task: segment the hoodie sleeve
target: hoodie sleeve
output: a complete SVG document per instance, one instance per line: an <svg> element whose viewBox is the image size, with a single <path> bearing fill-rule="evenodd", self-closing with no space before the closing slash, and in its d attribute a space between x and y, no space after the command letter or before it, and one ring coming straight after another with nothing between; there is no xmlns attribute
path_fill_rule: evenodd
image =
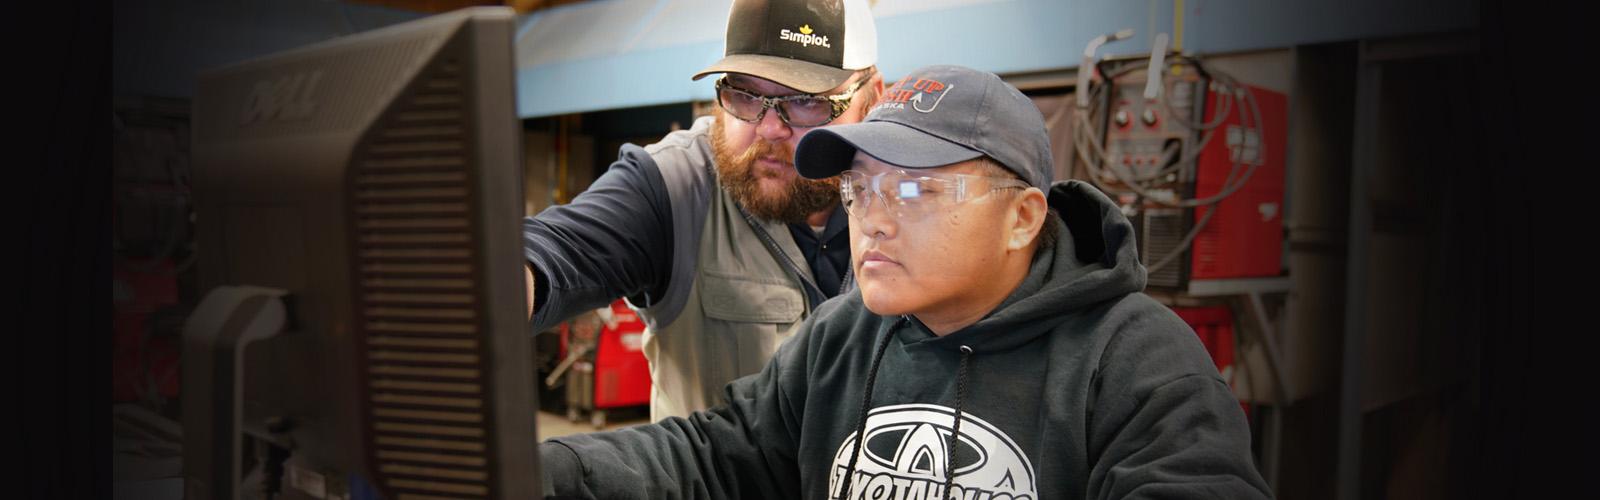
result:
<svg viewBox="0 0 1600 500"><path fill-rule="evenodd" d="M684 418L672 417L653 423L618 430L556 438L539 445L545 496L555 498L648 499L702 498L721 499L752 498L795 498L801 488L796 460L804 398L808 321L791 340L783 343L774 358L757 374L735 380L724 389L725 404Z"/></svg>
<svg viewBox="0 0 1600 500"><path fill-rule="evenodd" d="M1250 456L1250 436L1244 413L1192 330L1170 311L1144 297L1135 314L1130 313L1103 352L1090 397L1093 412L1088 428L1090 470L1087 499L1144 499L1169 498L1264 499L1272 496Z"/></svg>

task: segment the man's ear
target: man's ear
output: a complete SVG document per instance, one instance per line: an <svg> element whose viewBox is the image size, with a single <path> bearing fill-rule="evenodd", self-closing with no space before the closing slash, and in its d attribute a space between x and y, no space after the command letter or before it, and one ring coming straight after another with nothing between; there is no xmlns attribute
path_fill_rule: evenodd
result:
<svg viewBox="0 0 1600 500"><path fill-rule="evenodd" d="M1007 250L1016 251L1029 248L1038 236L1048 213L1048 205L1044 193L1036 187L1028 187L1014 202L1012 206L1012 224L1006 228L1010 237L1007 243Z"/></svg>
<svg viewBox="0 0 1600 500"><path fill-rule="evenodd" d="M864 103L863 110L871 110L883 97L884 86L881 72L874 71L869 82L865 87L872 90L871 94L872 98L871 102Z"/></svg>

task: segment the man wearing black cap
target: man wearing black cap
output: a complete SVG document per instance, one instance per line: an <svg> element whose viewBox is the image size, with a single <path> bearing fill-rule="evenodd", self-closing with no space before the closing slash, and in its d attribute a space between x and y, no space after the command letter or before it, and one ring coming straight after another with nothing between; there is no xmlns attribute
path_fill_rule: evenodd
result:
<svg viewBox="0 0 1600 500"><path fill-rule="evenodd" d="M532 331L542 331L571 316L626 296L649 327L643 348L653 374L652 417L681 416L717 403L719 390L732 379L760 371L779 344L822 301L849 287L849 256L846 217L838 208L837 179L801 179L793 168L793 150L802 135L813 128L859 121L883 87L876 71L876 31L864 0L735 0L729 15L724 58L693 76L721 75L715 82L718 105L714 115L647 147L624 146L609 170L571 204L554 207L524 221L524 238Z"/></svg>
<svg viewBox="0 0 1600 500"><path fill-rule="evenodd" d="M1270 498L1270 492L1252 463L1245 417L1193 332L1177 316L1142 293L1146 274L1136 254L1131 224L1108 198L1082 181L1052 183L1050 151L1042 117L1029 99L991 74L952 65L919 69L890 87L863 123L816 130L802 140L795 155L798 168L808 178L840 175L842 202L848 213L858 287L820 306L760 374L739 379L726 388L727 405L650 425L549 441L540 447L547 494L604 498L864 498L877 499Z"/></svg>

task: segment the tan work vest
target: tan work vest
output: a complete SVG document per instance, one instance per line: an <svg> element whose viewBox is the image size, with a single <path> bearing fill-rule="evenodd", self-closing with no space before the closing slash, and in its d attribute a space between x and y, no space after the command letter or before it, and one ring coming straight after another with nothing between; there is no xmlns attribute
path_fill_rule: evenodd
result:
<svg viewBox="0 0 1600 500"><path fill-rule="evenodd" d="M737 378L761 371L782 341L788 338L810 310L800 282L779 262L743 216L728 194L710 179L703 229L699 239L698 258L686 302L669 324L660 325L654 308L638 311L653 327L645 333L643 352L650 363L652 379L651 417L653 421L669 416L681 416L722 403L723 386ZM757 221L806 279L815 279L785 223ZM706 160L704 136L699 136L700 144L684 144L694 151L692 164ZM658 161L675 161L684 157L670 159L658 157ZM704 130L703 122L694 128Z"/></svg>

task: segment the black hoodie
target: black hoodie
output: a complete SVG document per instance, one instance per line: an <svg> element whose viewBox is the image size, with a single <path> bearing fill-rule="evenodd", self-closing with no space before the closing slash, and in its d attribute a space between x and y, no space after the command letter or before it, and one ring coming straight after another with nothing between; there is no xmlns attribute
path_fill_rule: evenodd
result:
<svg viewBox="0 0 1600 500"><path fill-rule="evenodd" d="M1143 294L1145 268L1138 262L1131 224L1105 196L1082 181L1057 182L1048 198L1065 223L1054 246L1037 253L1024 280L1000 306L975 324L939 338L914 318L877 316L864 308L859 290L824 303L760 373L728 384L725 405L693 415L615 431L555 439L540 446L547 493L593 498L839 498L847 482L851 499L940 499L950 481L955 499L1193 498L1248 499L1271 496L1250 458L1249 433L1242 411L1192 330L1169 310ZM864 445L854 438L864 429Z"/></svg>

